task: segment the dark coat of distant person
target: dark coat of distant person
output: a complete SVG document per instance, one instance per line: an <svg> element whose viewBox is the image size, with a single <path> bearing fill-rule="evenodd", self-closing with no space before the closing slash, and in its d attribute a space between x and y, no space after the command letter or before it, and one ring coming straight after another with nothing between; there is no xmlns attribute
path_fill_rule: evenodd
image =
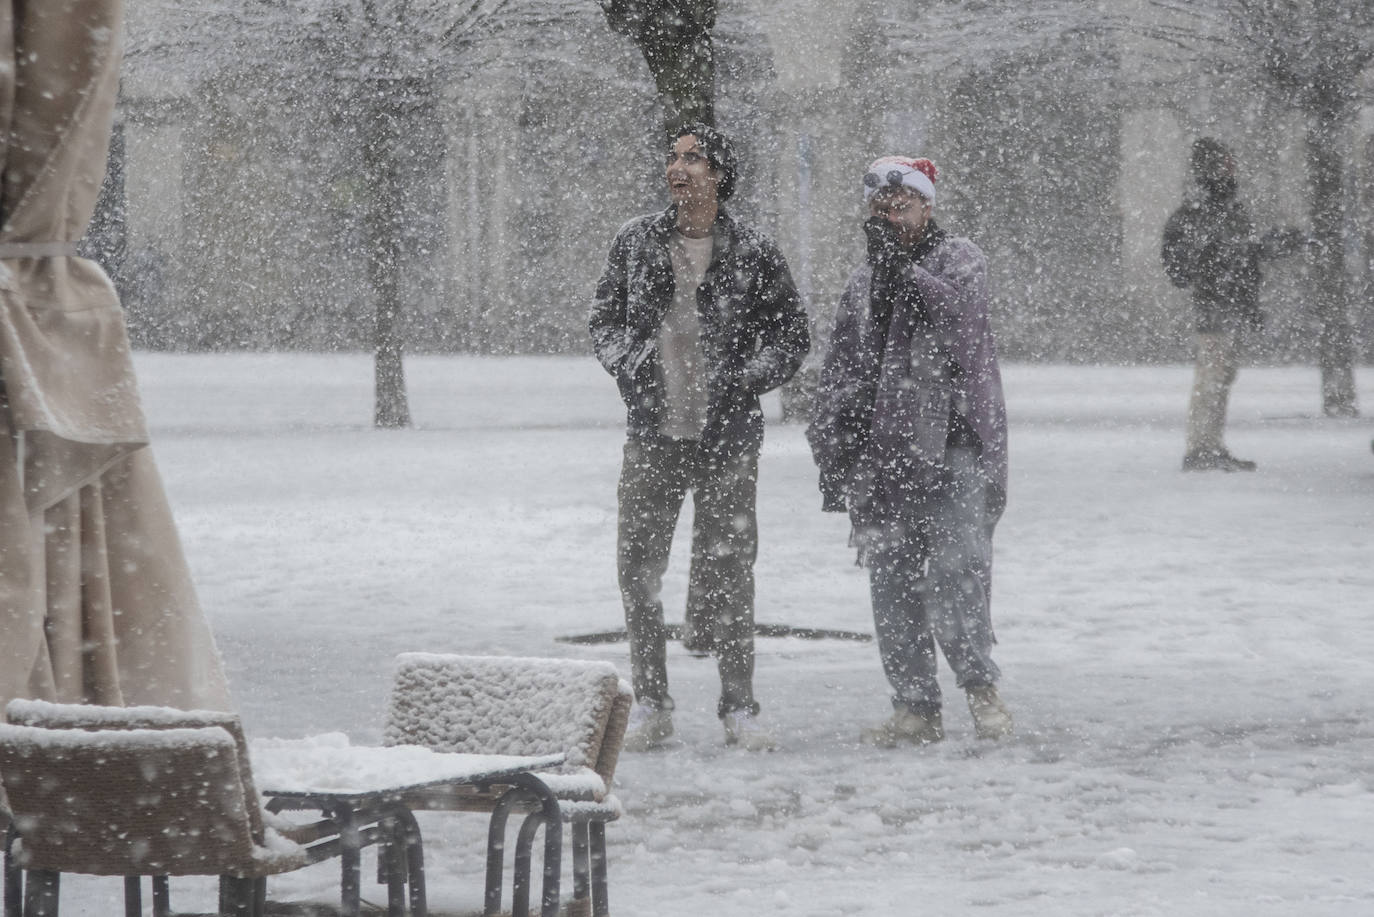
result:
<svg viewBox="0 0 1374 917"><path fill-rule="evenodd" d="M1295 252L1303 246L1306 237L1296 229L1276 229L1257 239L1253 222L1245 205L1238 199L1234 164L1228 149L1207 137L1196 143L1189 169L1194 186L1185 202L1168 219L1163 234L1161 257L1168 276L1176 286L1190 289L1198 334L1210 334L1263 324L1259 298L1262 259L1270 259Z"/></svg>

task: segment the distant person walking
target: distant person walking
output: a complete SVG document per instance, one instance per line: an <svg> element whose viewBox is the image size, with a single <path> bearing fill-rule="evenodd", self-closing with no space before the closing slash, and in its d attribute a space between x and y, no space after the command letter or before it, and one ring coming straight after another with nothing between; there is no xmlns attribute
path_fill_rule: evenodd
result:
<svg viewBox="0 0 1374 917"><path fill-rule="evenodd" d="M674 732L666 662L666 631L660 593L677 519L687 491L693 494L694 517L685 644L714 654L722 683L718 709L727 743L757 750L774 747L775 737L759 720L759 705L754 697L754 562L757 550L756 485L763 424L759 396L792 378L809 347L808 323L786 263L772 239L736 221L723 209L736 184L736 159L726 134L699 123L681 129L667 154L665 177L672 203L666 210L632 219L615 236L588 320L594 350L603 367L615 378L628 411L627 436L618 490L618 574L629 637L635 704L625 747L637 751L659 745Z"/></svg>
<svg viewBox="0 0 1374 917"><path fill-rule="evenodd" d="M1235 159L1229 149L1215 138L1205 137L1194 141L1189 168L1194 188L1183 204L1169 218L1164 229L1161 256L1167 274L1176 286L1190 289L1195 315L1195 371L1188 412L1186 449L1182 464L1183 471L1254 471L1257 463L1232 456L1224 444L1223 434L1231 386L1235 382L1242 332L1263 327L1263 317L1259 307L1260 260L1293 253L1304 244L1304 234L1294 229L1275 230L1258 240L1247 208L1238 199Z"/></svg>
<svg viewBox="0 0 1374 917"><path fill-rule="evenodd" d="M937 170L930 160L884 157L871 164L862 179L867 211L867 259L855 269L841 298L808 436L819 470L824 510L849 513L861 560L869 569L871 597L882 664L894 693L892 718L861 733L861 740L883 746L934 743L944 737L936 654L938 644L965 694L979 738L996 739L1011 733L1012 717L994 687L1001 673L991 656L994 639L990 610L992 535L1006 500L1007 448L1005 408L989 313L985 256L971 240L946 233L932 218Z"/></svg>

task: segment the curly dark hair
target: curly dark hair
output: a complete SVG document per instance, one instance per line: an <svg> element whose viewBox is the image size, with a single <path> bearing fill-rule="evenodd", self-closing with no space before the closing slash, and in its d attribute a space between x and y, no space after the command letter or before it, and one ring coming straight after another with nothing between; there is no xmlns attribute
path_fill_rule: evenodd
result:
<svg viewBox="0 0 1374 917"><path fill-rule="evenodd" d="M737 162L733 142L728 134L712 126L699 122L683 124L677 131L675 140L688 135L694 136L702 148L712 169L719 173L718 198L722 202L730 198L735 188L737 176Z"/></svg>

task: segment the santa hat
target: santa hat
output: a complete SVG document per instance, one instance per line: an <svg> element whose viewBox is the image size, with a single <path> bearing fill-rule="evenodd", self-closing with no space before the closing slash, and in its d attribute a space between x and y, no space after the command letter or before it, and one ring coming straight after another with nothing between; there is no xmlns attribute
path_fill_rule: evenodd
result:
<svg viewBox="0 0 1374 917"><path fill-rule="evenodd" d="M916 159L893 156L878 158L869 166L863 178L865 203L870 201L874 194L884 188L906 187L915 190L929 203L933 204L935 200L934 181L939 171L931 160L923 158Z"/></svg>

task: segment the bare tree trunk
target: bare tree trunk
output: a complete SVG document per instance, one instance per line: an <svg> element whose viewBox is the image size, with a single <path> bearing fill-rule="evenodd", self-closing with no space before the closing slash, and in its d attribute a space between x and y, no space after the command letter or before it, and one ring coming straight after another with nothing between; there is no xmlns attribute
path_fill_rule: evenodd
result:
<svg viewBox="0 0 1374 917"><path fill-rule="evenodd" d="M1319 244L1316 259L1315 285L1316 311L1321 324L1319 348L1323 411L1329 417L1349 417L1358 415L1354 376L1354 355L1353 326L1349 315L1344 232L1344 187L1341 137L1346 105L1332 93L1319 91L1309 125L1306 141L1308 166L1312 184L1312 220L1314 233Z"/></svg>
<svg viewBox="0 0 1374 917"><path fill-rule="evenodd" d="M664 109L664 129L672 137L680 126L694 122L714 124L714 54L711 35L716 15L716 0L602 0L602 6L613 29L632 38L639 47L654 78L659 97Z"/></svg>
<svg viewBox="0 0 1374 917"><path fill-rule="evenodd" d="M387 85L379 82L371 85L365 105L364 165L371 191L366 219L369 278L375 299L374 351L375 355L375 399L374 426L381 428L409 427L410 419L404 376L402 345L397 326L400 312L399 277L401 262L402 195L397 160L400 148L400 126L397 121L399 108L390 97Z"/></svg>

